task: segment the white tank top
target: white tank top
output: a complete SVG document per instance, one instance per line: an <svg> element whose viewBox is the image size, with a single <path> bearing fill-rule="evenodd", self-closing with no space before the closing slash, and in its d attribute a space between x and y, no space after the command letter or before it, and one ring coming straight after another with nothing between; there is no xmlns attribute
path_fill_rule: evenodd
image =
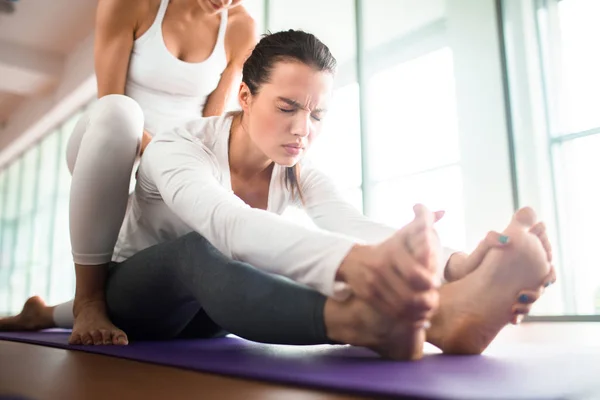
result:
<svg viewBox="0 0 600 400"><path fill-rule="evenodd" d="M202 111L208 95L216 88L227 63L224 43L228 14L226 10L221 13L221 20L216 43L210 56L204 62L192 63L182 61L169 52L164 42L162 31L162 24L169 0L162 0L152 27L134 42L130 59L125 90L125 94L138 102L144 113L146 130L152 135L185 123L202 116Z"/></svg>

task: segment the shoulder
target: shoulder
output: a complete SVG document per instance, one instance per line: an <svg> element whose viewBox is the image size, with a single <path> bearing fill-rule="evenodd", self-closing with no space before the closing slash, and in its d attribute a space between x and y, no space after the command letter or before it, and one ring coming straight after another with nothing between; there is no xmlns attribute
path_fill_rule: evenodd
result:
<svg viewBox="0 0 600 400"><path fill-rule="evenodd" d="M232 30L236 32L243 31L249 32L250 31L254 32L256 28L254 20L248 11L241 4L240 6L234 7L228 10L228 25L227 30Z"/></svg>
<svg viewBox="0 0 600 400"><path fill-rule="evenodd" d="M140 25L143 21L147 20L149 15L155 15L161 0L98 0L96 12L96 20L97 28L107 30L117 30L121 31L124 27L130 28L134 31L138 29Z"/></svg>
<svg viewBox="0 0 600 400"><path fill-rule="evenodd" d="M155 136L155 141L160 142L187 142L196 144L200 144L203 149L211 151L216 145L219 138L228 136L227 131L229 129L231 121L231 114L227 113L221 116L205 117L195 119L182 125L160 133Z"/></svg>
<svg viewBox="0 0 600 400"><path fill-rule="evenodd" d="M228 23L226 35L226 44L230 51L231 56L230 59L237 58L245 58L247 57L258 40L255 21L245 8L241 5L228 10Z"/></svg>
<svg viewBox="0 0 600 400"><path fill-rule="evenodd" d="M102 14L121 19L127 18L128 19L136 19L136 20L149 12L156 7L157 0L98 0L97 10L98 14Z"/></svg>

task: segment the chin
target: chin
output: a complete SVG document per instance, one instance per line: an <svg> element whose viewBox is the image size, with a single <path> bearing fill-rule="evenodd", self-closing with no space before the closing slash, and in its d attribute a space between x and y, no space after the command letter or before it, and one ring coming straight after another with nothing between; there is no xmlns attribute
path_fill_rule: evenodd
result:
<svg viewBox="0 0 600 400"><path fill-rule="evenodd" d="M292 167L296 165L301 159L301 157L281 157L272 160L275 162L275 163L283 167Z"/></svg>
<svg viewBox="0 0 600 400"><path fill-rule="evenodd" d="M212 15L213 14L215 15L221 12L224 8L222 8L216 9L213 4L210 0L203 0L204 4L205 7L207 12Z"/></svg>

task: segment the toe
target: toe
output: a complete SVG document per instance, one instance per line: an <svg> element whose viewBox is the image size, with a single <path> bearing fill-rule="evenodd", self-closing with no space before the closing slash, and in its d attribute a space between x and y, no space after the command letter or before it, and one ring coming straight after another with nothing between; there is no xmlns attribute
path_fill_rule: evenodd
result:
<svg viewBox="0 0 600 400"><path fill-rule="evenodd" d="M514 218L517 222L524 226L528 227L532 227L535 223L537 218L534 210L530 207L524 207L515 212Z"/></svg>
<svg viewBox="0 0 600 400"><path fill-rule="evenodd" d="M86 333L81 334L81 341L83 345L92 345L94 342L92 337L90 333L88 332L84 332Z"/></svg>
<svg viewBox="0 0 600 400"><path fill-rule="evenodd" d="M128 340L126 335L123 331L119 330L116 330L112 332L113 338L113 344L118 345L126 345L128 344Z"/></svg>
<svg viewBox="0 0 600 400"><path fill-rule="evenodd" d="M531 227L529 231L533 234L537 236L539 236L546 231L546 227L544 222L539 222L537 223Z"/></svg>
<svg viewBox="0 0 600 400"><path fill-rule="evenodd" d="M102 344L107 345L113 344L112 343L111 337L111 333L109 330L105 329L100 329L99 331L101 335Z"/></svg>
<svg viewBox="0 0 600 400"><path fill-rule="evenodd" d="M543 291L543 288L539 288L539 289L535 291L529 290L525 290L520 292L517 299L518 303L521 304L527 305L528 304L532 304L539 299Z"/></svg>
<svg viewBox="0 0 600 400"><path fill-rule="evenodd" d="M81 335L77 333L73 332L70 337L68 343L71 345L81 345L82 343Z"/></svg>
<svg viewBox="0 0 600 400"><path fill-rule="evenodd" d="M511 324L515 325L519 325L522 321L524 317L524 315L522 314L514 314L511 320Z"/></svg>
<svg viewBox="0 0 600 400"><path fill-rule="evenodd" d="M551 262L552 260L552 247L550 243L549 239L546 233L545 232L540 236L539 237L543 247L547 254L548 261Z"/></svg>
<svg viewBox="0 0 600 400"><path fill-rule="evenodd" d="M93 330L91 333L91 335L93 342L94 345L101 345L103 344L103 340L102 333L99 331L101 330Z"/></svg>
<svg viewBox="0 0 600 400"><path fill-rule="evenodd" d="M549 273L546 277L544 281L544 286L547 287L555 283L557 278L556 277L556 272L554 266L552 265Z"/></svg>

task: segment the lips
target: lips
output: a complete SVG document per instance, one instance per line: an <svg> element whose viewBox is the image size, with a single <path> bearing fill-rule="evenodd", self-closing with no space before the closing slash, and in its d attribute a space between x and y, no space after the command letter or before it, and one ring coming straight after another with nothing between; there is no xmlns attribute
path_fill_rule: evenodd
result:
<svg viewBox="0 0 600 400"><path fill-rule="evenodd" d="M302 146L295 144L290 144L288 145L283 145L284 148L288 154L293 155L297 155L304 149Z"/></svg>

